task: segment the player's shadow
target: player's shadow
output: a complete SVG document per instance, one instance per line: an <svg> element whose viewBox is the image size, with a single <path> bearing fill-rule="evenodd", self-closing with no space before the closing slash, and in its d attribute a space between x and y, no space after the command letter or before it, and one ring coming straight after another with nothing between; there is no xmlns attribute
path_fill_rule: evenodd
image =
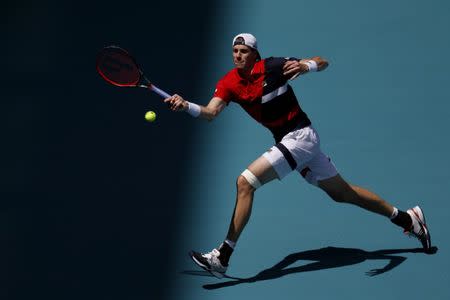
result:
<svg viewBox="0 0 450 300"><path fill-rule="evenodd" d="M367 276L375 276L392 270L406 260L406 257L400 256L394 254L409 253L423 253L432 254L436 253L437 248L433 247L430 251L426 252L421 248L405 249L391 249L372 251L366 251L359 249L331 247L321 248L322 249L311 250L290 254L281 261L272 267L264 270L254 276L247 278L241 278L227 277L231 280L214 284L207 284L202 287L206 289L216 289L233 286L244 283L251 283L259 281L275 279L289 274L314 271L333 268L337 268L361 263L367 260L387 260L388 262L384 267L366 272ZM294 267L288 267L300 260L314 261L305 265ZM204 273L188 271L184 271L185 274L196 275L205 275Z"/></svg>

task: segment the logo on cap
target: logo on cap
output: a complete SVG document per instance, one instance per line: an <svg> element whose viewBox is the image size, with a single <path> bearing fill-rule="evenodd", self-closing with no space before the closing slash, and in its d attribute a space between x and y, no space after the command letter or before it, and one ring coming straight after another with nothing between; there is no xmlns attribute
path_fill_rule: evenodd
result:
<svg viewBox="0 0 450 300"><path fill-rule="evenodd" d="M238 36L235 40L233 46L238 45L245 45L245 41L243 37L242 36Z"/></svg>

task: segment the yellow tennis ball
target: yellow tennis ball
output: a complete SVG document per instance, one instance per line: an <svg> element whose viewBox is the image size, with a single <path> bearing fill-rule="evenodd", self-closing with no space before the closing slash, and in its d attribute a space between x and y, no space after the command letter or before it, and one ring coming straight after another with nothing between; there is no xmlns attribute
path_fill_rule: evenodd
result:
<svg viewBox="0 0 450 300"><path fill-rule="evenodd" d="M154 122L156 119L156 113L152 111L148 111L145 115L145 119L150 122Z"/></svg>

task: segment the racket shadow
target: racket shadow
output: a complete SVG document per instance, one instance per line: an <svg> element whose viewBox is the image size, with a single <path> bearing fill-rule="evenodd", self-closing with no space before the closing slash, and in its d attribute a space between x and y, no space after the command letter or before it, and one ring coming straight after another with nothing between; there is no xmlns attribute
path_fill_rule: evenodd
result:
<svg viewBox="0 0 450 300"><path fill-rule="evenodd" d="M433 254L437 252L437 247L433 247L431 251L425 252L422 248L400 249L388 249L373 251L367 251L359 249L349 248L328 247L319 249L304 251L291 254L272 267L264 270L254 276L247 278L238 278L220 283L203 285L204 289L210 290L234 286L245 283L252 283L260 281L271 280L279 278L291 274L343 267L358 264L368 260L385 260L387 263L383 268L370 270L366 272L366 276L376 276L390 271L404 262L407 258L397 254L410 253L420 253ZM288 267L300 260L313 261L310 263L296 267ZM190 271L185 271L184 274L195 275Z"/></svg>

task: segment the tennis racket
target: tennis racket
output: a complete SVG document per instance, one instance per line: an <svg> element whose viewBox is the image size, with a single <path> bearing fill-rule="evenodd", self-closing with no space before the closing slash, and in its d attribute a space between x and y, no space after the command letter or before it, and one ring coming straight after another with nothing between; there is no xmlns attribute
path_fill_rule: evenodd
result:
<svg viewBox="0 0 450 300"><path fill-rule="evenodd" d="M100 51L97 57L96 66L97 71L104 80L113 85L121 87L137 87L149 89L164 98L172 97L171 95L160 89L150 82L145 76L133 57L125 50L117 46L112 45L104 48Z"/></svg>

